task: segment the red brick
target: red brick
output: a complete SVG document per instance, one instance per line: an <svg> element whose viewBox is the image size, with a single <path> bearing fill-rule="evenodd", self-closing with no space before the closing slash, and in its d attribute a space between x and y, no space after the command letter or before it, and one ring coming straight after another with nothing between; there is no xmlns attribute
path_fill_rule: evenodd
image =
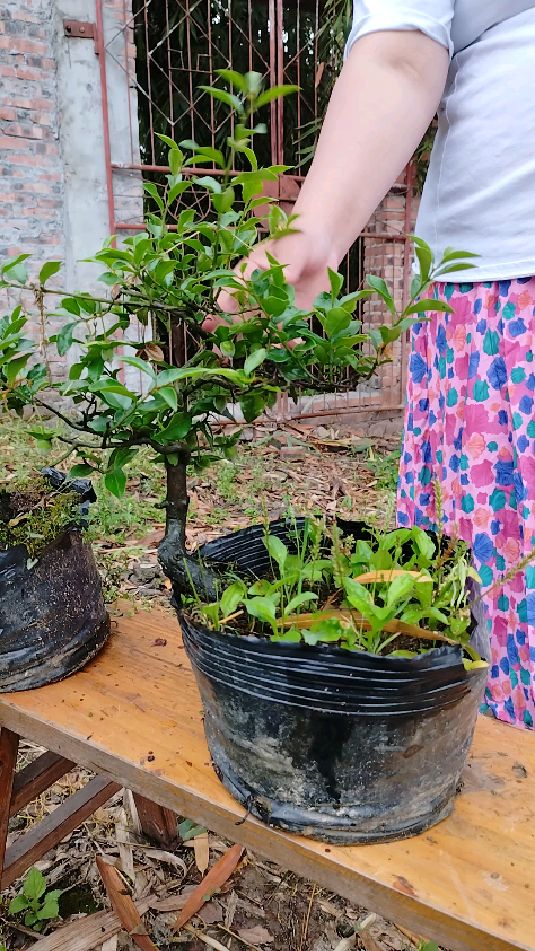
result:
<svg viewBox="0 0 535 951"><path fill-rule="evenodd" d="M34 54L45 56L48 51L48 43L19 36L10 36L4 35L0 37L0 50L5 49L11 54L15 53Z"/></svg>

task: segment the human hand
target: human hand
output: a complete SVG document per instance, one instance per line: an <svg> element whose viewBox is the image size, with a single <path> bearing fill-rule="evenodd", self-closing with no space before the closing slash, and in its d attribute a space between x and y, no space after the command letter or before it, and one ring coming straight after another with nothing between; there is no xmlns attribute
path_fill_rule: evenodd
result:
<svg viewBox="0 0 535 951"><path fill-rule="evenodd" d="M299 222L299 231L277 239L269 239L256 246L247 257L240 262L236 269L236 275L239 280L248 281L256 270L268 270L271 266L269 256L284 266L286 279L295 289L297 306L306 310L310 309L318 295L329 288L328 268L336 270L338 264L334 250L327 240L313 229L308 229ZM243 319L235 295L223 288L216 300L222 314L209 315L203 323L203 329L211 333L221 324L233 319Z"/></svg>

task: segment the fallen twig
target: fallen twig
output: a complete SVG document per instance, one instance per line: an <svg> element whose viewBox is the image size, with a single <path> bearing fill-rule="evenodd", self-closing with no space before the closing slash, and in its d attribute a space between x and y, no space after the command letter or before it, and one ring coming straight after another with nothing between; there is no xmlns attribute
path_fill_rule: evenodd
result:
<svg viewBox="0 0 535 951"><path fill-rule="evenodd" d="M159 951L150 938L145 928L139 911L131 897L126 890L123 882L117 870L106 862L98 855L96 861L106 892L123 927L142 951Z"/></svg>

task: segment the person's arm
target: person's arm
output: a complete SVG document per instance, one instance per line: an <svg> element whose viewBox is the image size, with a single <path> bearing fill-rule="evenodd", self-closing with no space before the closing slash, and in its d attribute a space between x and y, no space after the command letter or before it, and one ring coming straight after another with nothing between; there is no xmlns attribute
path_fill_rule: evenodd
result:
<svg viewBox="0 0 535 951"><path fill-rule="evenodd" d="M447 48L416 29L370 33L357 40L351 50L333 92L313 162L294 208L298 233L260 244L246 259L244 273L247 278L257 269L268 269L267 252L286 265L287 280L295 286L298 306L309 307L317 295L328 286L327 268L337 269L343 257L409 160L436 112L446 82L449 60ZM230 294L222 292L217 302L225 313L236 313L236 302ZM207 330L221 321L215 316L206 322Z"/></svg>
<svg viewBox="0 0 535 951"><path fill-rule="evenodd" d="M418 31L374 32L359 39L352 48L333 91L314 159L294 209L300 217L300 226L307 233L320 233L328 238L334 258L339 262L368 221L371 215L409 161L436 112L446 82L449 60L447 49Z"/></svg>

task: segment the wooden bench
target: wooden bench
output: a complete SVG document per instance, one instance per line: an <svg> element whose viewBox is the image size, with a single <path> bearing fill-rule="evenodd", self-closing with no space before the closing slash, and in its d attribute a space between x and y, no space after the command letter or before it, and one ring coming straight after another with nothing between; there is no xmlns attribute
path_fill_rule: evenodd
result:
<svg viewBox="0 0 535 951"><path fill-rule="evenodd" d="M3 888L124 785L136 792L145 827L165 838L172 834L175 813L186 816L286 867L455 951L535 951L535 737L481 717L464 785L451 817L427 833L398 843L339 848L280 833L244 816L244 811L225 791L212 770L202 728L201 709L194 679L181 643L177 622L171 615L157 610L118 619L107 649L87 669L60 684L25 693L0 695L0 868ZM98 776L45 819L13 843L2 862L8 818L71 767L72 762L93 770ZM13 778L18 738L23 737L51 751Z"/></svg>

